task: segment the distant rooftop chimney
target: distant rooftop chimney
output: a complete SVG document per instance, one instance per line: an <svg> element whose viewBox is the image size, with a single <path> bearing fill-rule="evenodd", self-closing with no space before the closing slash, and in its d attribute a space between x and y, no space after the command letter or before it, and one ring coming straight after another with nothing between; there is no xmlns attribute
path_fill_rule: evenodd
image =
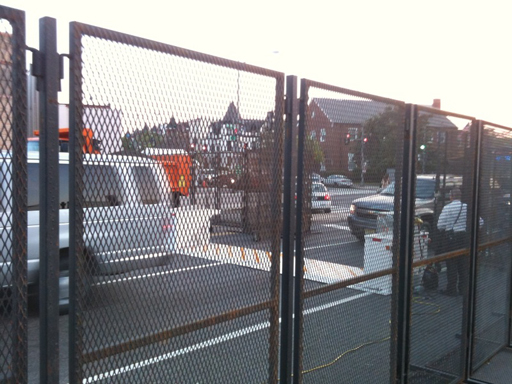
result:
<svg viewBox="0 0 512 384"><path fill-rule="evenodd" d="M439 109L441 109L441 99L434 99L433 102L432 107Z"/></svg>

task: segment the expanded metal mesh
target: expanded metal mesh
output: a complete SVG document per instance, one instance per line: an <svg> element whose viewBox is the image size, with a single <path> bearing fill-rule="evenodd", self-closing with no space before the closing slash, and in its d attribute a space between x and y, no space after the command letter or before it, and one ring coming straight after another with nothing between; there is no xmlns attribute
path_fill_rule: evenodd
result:
<svg viewBox="0 0 512 384"><path fill-rule="evenodd" d="M276 380L278 356L278 294L280 223L282 154L283 75L254 67L75 23L72 27L76 40L71 43L75 55L73 124L79 145L75 147L75 190L76 218L77 250L76 340L72 341L77 352L73 375L77 380L119 382L202 382L206 376L209 382L264 382Z"/></svg>
<svg viewBox="0 0 512 384"><path fill-rule="evenodd" d="M297 171L304 173L303 198L303 235L304 275L303 294L306 298L303 311L303 327L304 331L302 373L304 382L390 382L392 376L393 356L393 309L396 305L396 288L393 282L393 273L396 269L399 246L393 234L398 235L400 219L400 187L395 188L396 175L401 175L401 170L405 111L403 103L383 99L309 82L305 115L305 139L304 161Z"/></svg>
<svg viewBox="0 0 512 384"><path fill-rule="evenodd" d="M479 207L479 213L484 222L479 238L479 251L477 257L477 277L474 344L472 360L473 368L475 372L498 351L509 344L511 277L512 268L510 238L511 234L511 200L512 164L511 160L512 152L512 131L487 125L483 129L481 176L480 182L481 196ZM481 380L488 380L491 378L478 376ZM500 242L509 239L505 244Z"/></svg>
<svg viewBox="0 0 512 384"><path fill-rule="evenodd" d="M24 16L21 12L0 6L0 180L1 211L0 222L0 360L0 382L27 382L27 244L26 240L27 222L24 213L26 209L26 166L25 162L26 152L26 88L24 50Z"/></svg>
<svg viewBox="0 0 512 384"><path fill-rule="evenodd" d="M76 23L72 24L70 132L62 131L60 138L59 155L59 207L61 226L59 286L59 305L71 308L69 328L66 315L58 319L61 342L70 337L69 351L60 345L60 382L278 383L279 353L293 346L280 344L280 316L292 291L280 297L281 248L283 199L283 148L284 74ZM502 380L493 368L510 361L510 317L512 269L511 244L512 135L510 129L485 124L479 153L476 124L471 119L419 106L414 132L415 218L413 231L410 309L397 274L407 267L397 263L403 254L402 173L408 117L404 103L305 80L307 99L298 126L305 125L305 151L292 154L292 185L301 190L303 213L296 251L304 265L296 336L300 346L290 354L299 366L299 382L395 382L404 352L409 383L449 383L459 380L471 360L472 377L489 382ZM2 201L0 223L0 382L31 382L38 379L39 347L28 349L27 329L37 332L45 318L27 320L27 293L46 294L38 291L38 197L40 181L35 153L27 163L27 94L23 13L0 6L0 196ZM475 271L472 270L470 228L478 230ZM410 334L404 335L397 325L407 316L410 320ZM33 232L27 245L27 216ZM479 199L477 216L472 211L475 197ZM474 169L478 152L482 160L479 170ZM69 358L71 371L68 379L66 363ZM69 239L65 220L70 216Z"/></svg>

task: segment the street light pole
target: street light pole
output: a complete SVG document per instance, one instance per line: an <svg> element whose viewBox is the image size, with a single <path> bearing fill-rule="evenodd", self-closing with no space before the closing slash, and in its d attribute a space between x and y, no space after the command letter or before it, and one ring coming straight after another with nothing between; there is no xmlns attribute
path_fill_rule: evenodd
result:
<svg viewBox="0 0 512 384"><path fill-rule="evenodd" d="M426 148L425 144L420 145L422 160L422 174L425 174L426 155Z"/></svg>

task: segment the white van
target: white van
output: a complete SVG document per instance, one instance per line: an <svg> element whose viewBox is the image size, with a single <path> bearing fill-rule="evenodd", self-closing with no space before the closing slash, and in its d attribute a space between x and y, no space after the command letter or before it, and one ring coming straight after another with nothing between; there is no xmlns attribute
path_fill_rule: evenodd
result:
<svg viewBox="0 0 512 384"><path fill-rule="evenodd" d="M109 155L95 155L85 154L84 159L83 189L84 239L85 251L81 258L88 274L112 274L155 266L165 261L174 246L172 195L165 171L159 163L149 158ZM27 167L28 177L27 248L29 293L37 293L39 272L39 152L28 152L28 162ZM69 280L68 263L70 238L69 233L69 153L59 153L59 254L60 260L59 299L61 307L68 305ZM0 163L2 179L1 214L6 216L0 222L0 238L3 243L0 264L0 285L5 288L11 286L10 255L6 254L11 248L11 228L12 224L10 186L11 165L9 156L4 153Z"/></svg>

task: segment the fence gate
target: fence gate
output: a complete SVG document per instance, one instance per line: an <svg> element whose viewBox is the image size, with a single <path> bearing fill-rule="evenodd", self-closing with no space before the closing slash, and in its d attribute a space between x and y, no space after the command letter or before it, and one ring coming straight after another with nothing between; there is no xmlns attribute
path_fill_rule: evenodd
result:
<svg viewBox="0 0 512 384"><path fill-rule="evenodd" d="M27 293L26 230L27 226L26 213L26 191L27 187L26 154L26 119L27 115L25 61L25 18L22 12L5 7L0 7L0 42L2 55L0 59L0 100L2 112L0 118L0 144L2 163L0 172L1 184L0 188L1 202L0 275L0 354L0 382L27 382Z"/></svg>
<svg viewBox="0 0 512 384"><path fill-rule="evenodd" d="M203 382L277 382L279 342L279 273L281 198L282 127L284 80L283 74L74 22L71 27L70 165L71 169L70 234L75 241L71 246L71 307L70 382ZM261 240L256 243L250 234L245 235L220 224L228 214L237 214L243 206L252 208L245 218ZM240 341L227 343L240 335Z"/></svg>

